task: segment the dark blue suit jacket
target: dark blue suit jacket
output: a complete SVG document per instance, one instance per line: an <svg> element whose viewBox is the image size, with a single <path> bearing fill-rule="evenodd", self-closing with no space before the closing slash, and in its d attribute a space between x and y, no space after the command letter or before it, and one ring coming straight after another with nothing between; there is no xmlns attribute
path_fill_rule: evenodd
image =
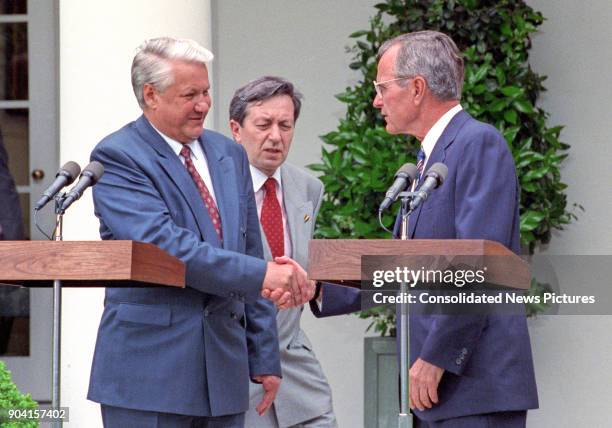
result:
<svg viewBox="0 0 612 428"><path fill-rule="evenodd" d="M108 288L94 356L88 398L109 405L128 408L200 416L243 413L249 405L248 385L250 376L280 373L275 306L259 297L267 265L262 254L260 231L247 157L241 146L217 133L205 130L199 141L206 155L222 222L223 240L221 244L193 180L172 149L143 116L100 141L90 156L104 165L105 174L93 190L95 213L99 219L101 239L134 240L153 243L186 263L186 288Z"/></svg>
<svg viewBox="0 0 612 428"><path fill-rule="evenodd" d="M474 414L537 408L538 404L530 341L525 317L514 315L451 316L441 315L416 315L410 317L410 359L412 364L419 357L446 370L439 386L439 404L426 411L414 411L419 418L432 421ZM519 189L512 156L504 139L494 127L477 121L462 111L455 115L437 142L428 162L429 167L438 161L446 164L449 171L444 185L431 194L428 200L410 216L409 238L422 239L485 239L499 242L516 253L520 252L519 219ZM324 285L321 317L359 310L359 290ZM396 221L395 236L400 227Z"/></svg>

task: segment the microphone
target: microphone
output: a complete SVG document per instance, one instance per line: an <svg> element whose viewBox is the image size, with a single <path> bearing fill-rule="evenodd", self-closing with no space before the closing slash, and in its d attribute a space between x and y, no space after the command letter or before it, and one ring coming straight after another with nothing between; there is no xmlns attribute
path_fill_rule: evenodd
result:
<svg viewBox="0 0 612 428"><path fill-rule="evenodd" d="M379 212L388 208L396 199L400 192L404 191L414 180L417 175L417 167L413 164L407 163L401 166L395 175L395 181L386 193L385 197L379 208Z"/></svg>
<svg viewBox="0 0 612 428"><path fill-rule="evenodd" d="M426 200L431 192L443 184L448 172L447 166L441 163L435 163L426 173L423 185L416 191L416 195L410 203L410 210L413 211Z"/></svg>
<svg viewBox="0 0 612 428"><path fill-rule="evenodd" d="M64 211L73 203L80 198L86 189L91 186L95 185L104 173L104 168L102 164L96 161L93 161L85 167L77 183L68 193L60 209Z"/></svg>
<svg viewBox="0 0 612 428"><path fill-rule="evenodd" d="M80 166L75 162L69 161L60 168L56 174L56 177L53 183L48 187L40 198L35 204L34 208L35 212L43 207L64 187L71 184L77 177L81 171Z"/></svg>

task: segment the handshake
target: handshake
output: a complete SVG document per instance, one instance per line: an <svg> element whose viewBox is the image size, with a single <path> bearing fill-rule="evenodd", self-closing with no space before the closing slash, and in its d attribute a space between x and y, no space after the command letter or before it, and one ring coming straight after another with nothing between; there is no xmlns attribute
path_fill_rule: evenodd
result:
<svg viewBox="0 0 612 428"><path fill-rule="evenodd" d="M315 281L308 280L305 270L294 260L285 256L275 258L274 262L268 262L267 269L263 284L261 295L265 298L270 300L280 309L286 309L302 305L310 300L314 297L316 284Z"/></svg>

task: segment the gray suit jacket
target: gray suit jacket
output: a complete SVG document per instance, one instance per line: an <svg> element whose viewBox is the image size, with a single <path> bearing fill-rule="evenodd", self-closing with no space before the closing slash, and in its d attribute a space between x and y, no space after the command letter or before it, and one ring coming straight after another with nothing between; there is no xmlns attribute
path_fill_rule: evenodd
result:
<svg viewBox="0 0 612 428"><path fill-rule="evenodd" d="M300 327L302 307L279 311L277 317L281 364L283 379L274 403L274 408L281 427L291 426L317 417L332 410L331 391L326 378L312 348L310 341ZM306 269L308 261L308 243L314 232L316 218L322 200L323 188L322 182L305 171L285 162L281 167L281 176L284 202L292 248L292 258ZM263 389L261 385L251 384L250 391L250 404L245 426L261 426L261 419L254 409L263 397ZM262 237L265 259L272 260L271 252L262 229ZM257 424L249 423L250 420L257 420Z"/></svg>

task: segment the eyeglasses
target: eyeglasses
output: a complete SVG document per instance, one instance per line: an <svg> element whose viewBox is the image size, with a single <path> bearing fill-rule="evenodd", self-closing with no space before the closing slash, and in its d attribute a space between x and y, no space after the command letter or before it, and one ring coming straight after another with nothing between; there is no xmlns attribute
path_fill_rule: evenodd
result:
<svg viewBox="0 0 612 428"><path fill-rule="evenodd" d="M403 77L399 77L392 79L386 80L381 82L377 82L375 79L373 82L374 87L377 95L381 97L383 96L382 89L384 89L386 84L396 81L398 81L408 79L412 79L412 77L404 76Z"/></svg>

